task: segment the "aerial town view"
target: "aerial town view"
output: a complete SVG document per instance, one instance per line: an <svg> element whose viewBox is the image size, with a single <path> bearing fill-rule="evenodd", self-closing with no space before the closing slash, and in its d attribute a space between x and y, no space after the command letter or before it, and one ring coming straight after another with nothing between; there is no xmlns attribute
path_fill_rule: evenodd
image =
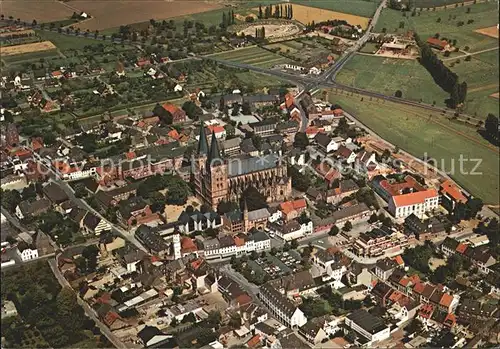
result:
<svg viewBox="0 0 500 349"><path fill-rule="evenodd" d="M164 348L168 349L425 348L498 348L500 344L500 244L499 1L491 0L0 0L1 348Z"/></svg>

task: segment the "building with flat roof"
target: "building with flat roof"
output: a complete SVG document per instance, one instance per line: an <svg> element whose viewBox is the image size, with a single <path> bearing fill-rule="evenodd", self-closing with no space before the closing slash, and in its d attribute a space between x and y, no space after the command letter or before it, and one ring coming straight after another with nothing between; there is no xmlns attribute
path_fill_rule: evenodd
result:
<svg viewBox="0 0 500 349"><path fill-rule="evenodd" d="M390 337L390 326L386 325L383 319L373 315L362 309L358 309L347 316L345 320L345 325L351 329L356 333L357 337L355 344L367 347L371 346L372 344L386 339Z"/></svg>

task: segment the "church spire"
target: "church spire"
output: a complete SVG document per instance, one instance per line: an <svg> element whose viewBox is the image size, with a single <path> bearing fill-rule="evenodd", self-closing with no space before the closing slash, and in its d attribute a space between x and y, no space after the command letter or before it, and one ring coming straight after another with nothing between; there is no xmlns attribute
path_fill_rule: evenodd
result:
<svg viewBox="0 0 500 349"><path fill-rule="evenodd" d="M211 163L215 160L218 160L222 162L222 158L221 155L217 141L216 136L214 130L212 133L211 145L210 148L210 152L208 158L208 162Z"/></svg>
<svg viewBox="0 0 500 349"><path fill-rule="evenodd" d="M201 121L200 127L200 131L199 138L198 147L197 151L198 155L208 155L209 150L208 147L208 143L205 131L204 123L202 122Z"/></svg>

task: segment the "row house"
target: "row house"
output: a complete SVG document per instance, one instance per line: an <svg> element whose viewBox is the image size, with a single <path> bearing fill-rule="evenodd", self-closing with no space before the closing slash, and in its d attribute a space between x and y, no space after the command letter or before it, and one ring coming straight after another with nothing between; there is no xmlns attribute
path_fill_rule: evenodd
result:
<svg viewBox="0 0 500 349"><path fill-rule="evenodd" d="M249 304L252 303L252 299L242 288L238 283L231 278L227 276L222 276L217 278L216 279L217 289L222 295L224 299L229 305L229 307L236 309Z"/></svg>
<svg viewBox="0 0 500 349"><path fill-rule="evenodd" d="M271 241L269 236L265 232L253 230L253 233L245 234L241 233L234 236L227 235L211 239L205 239L202 237L197 237L198 245L199 245L198 252L204 255L205 259L224 258L245 255L254 251L259 252L270 250L271 246Z"/></svg>
<svg viewBox="0 0 500 349"><path fill-rule="evenodd" d="M448 210L448 212L452 213L455 207L459 203L467 203L467 198L457 185L455 185L452 181L448 179L441 183L439 188L440 202L441 205Z"/></svg>
<svg viewBox="0 0 500 349"><path fill-rule="evenodd" d="M289 241L302 238L309 235L313 232L313 223L310 219L308 222L301 224L296 220L292 220L283 224L273 223L270 224L269 227L270 232L285 241Z"/></svg>
<svg viewBox="0 0 500 349"><path fill-rule="evenodd" d="M202 213L198 210L191 211L193 212L184 211L179 215L178 222L178 228L181 233L186 234L191 234L197 231L203 231L210 228L215 229L222 227L223 223L222 218L219 214L213 211Z"/></svg>
<svg viewBox="0 0 500 349"><path fill-rule="evenodd" d="M402 248L408 245L408 237L404 234L383 225L381 227L372 229L371 231L365 233L361 233L355 242L354 249L358 255L373 257L381 256L389 249L398 247Z"/></svg>
<svg viewBox="0 0 500 349"><path fill-rule="evenodd" d="M439 194L434 188L422 191L394 196L390 199L388 207L389 212L396 218L405 218L413 213L418 217L422 217L427 212L438 208L439 204Z"/></svg>
<svg viewBox="0 0 500 349"><path fill-rule="evenodd" d="M263 302L270 311L272 315L287 326L293 329L298 329L307 323L307 318L303 312L289 299L283 294L273 287L269 282L260 287L258 297Z"/></svg>
<svg viewBox="0 0 500 349"><path fill-rule="evenodd" d="M441 246L441 250L445 256L449 257L450 256L457 253L472 261L471 262L478 267L479 271L485 274L489 274L491 271L491 267L497 263L496 259L493 256L488 246L482 245L475 247L470 246L468 241L460 242L453 238L447 237L444 241Z"/></svg>
<svg viewBox="0 0 500 349"><path fill-rule="evenodd" d="M302 213L306 211L307 207L307 204L305 199L297 199L299 200L288 201L284 202L279 205L279 210L281 211L283 219L286 221L289 221L298 218Z"/></svg>
<svg viewBox="0 0 500 349"><path fill-rule="evenodd" d="M332 287L337 288L344 286L340 281L341 281L342 276L346 274L351 261L337 248L330 248L325 250L320 250L314 255L313 259L313 263L318 270L323 282L329 282L333 284Z"/></svg>

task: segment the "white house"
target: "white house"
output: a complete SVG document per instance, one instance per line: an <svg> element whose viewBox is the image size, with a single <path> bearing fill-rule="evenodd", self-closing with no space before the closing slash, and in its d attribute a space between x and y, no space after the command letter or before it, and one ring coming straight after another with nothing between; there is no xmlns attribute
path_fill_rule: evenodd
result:
<svg viewBox="0 0 500 349"><path fill-rule="evenodd" d="M374 343L390 338L390 326L386 325L383 319L373 315L362 309L358 309L347 316L345 320L345 325L352 330L359 336L365 340L355 342L355 344L366 347L371 347Z"/></svg>
<svg viewBox="0 0 500 349"><path fill-rule="evenodd" d="M303 67L298 65L292 64L286 63L288 64L284 64L282 67L285 69L296 71L303 71L306 69Z"/></svg>
<svg viewBox="0 0 500 349"><path fill-rule="evenodd" d="M22 261L25 262L34 259L38 258L38 251L35 246L31 246L23 242L20 242L17 246L17 252Z"/></svg>
<svg viewBox="0 0 500 349"><path fill-rule="evenodd" d="M425 212L438 208L439 204L439 193L434 189L429 189L427 190L399 195L392 196L389 201L388 208L389 212L396 218L405 218L413 213L413 214L422 219Z"/></svg>
<svg viewBox="0 0 500 349"><path fill-rule="evenodd" d="M332 283L332 287L336 289L342 287L341 279L343 275L347 273L347 267L348 263L343 254L339 250L335 249L329 249L325 250L320 250L314 255L313 262L322 277L322 281L324 282L328 281Z"/></svg>
<svg viewBox="0 0 500 349"><path fill-rule="evenodd" d="M292 329L296 329L307 323L307 319L304 313L284 295L277 290L270 284L267 283L260 287L259 297L263 303L267 306L271 313L280 321Z"/></svg>
<svg viewBox="0 0 500 349"><path fill-rule="evenodd" d="M309 74L314 75L319 75L321 74L322 70L316 67L311 67L309 70Z"/></svg>
<svg viewBox="0 0 500 349"><path fill-rule="evenodd" d="M313 232L313 225L312 221L306 222L308 223L301 224L296 220L292 220L286 223L282 224L273 223L269 225L269 230L273 233L278 237L285 241L289 241L305 237Z"/></svg>
<svg viewBox="0 0 500 349"><path fill-rule="evenodd" d="M181 85L177 84L176 85L174 88L174 91L177 92L179 92L183 91L183 87Z"/></svg>
<svg viewBox="0 0 500 349"><path fill-rule="evenodd" d="M264 232L258 230L250 234L251 240L248 241L253 241L254 249L255 251L259 252L266 251L271 249L271 241L270 237ZM247 247L247 251L251 251L248 249Z"/></svg>
<svg viewBox="0 0 500 349"><path fill-rule="evenodd" d="M89 234L100 235L102 232L110 230L111 228L110 224L106 220L99 217L88 211L87 213L81 222L81 226L84 234Z"/></svg>

